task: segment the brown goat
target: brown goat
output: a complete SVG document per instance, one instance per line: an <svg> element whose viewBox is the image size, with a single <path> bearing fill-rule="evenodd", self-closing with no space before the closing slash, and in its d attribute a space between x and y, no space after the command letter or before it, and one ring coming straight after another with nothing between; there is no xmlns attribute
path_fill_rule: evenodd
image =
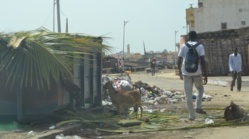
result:
<svg viewBox="0 0 249 139"><path fill-rule="evenodd" d="M113 86L111 81L108 81L103 87L104 89L108 89L109 94L113 104L117 107L118 113L121 114L121 110L127 108L133 107L135 112L136 112L136 119L138 115L138 107L139 107L141 111L140 118L142 118L142 115L143 109L141 105L141 96L139 92L140 91L133 90L129 91L125 91L119 90L121 91L116 91Z"/></svg>

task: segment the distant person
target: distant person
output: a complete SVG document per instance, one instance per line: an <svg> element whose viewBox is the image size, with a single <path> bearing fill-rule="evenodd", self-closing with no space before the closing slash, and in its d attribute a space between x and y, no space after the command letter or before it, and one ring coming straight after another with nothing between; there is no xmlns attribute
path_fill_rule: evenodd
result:
<svg viewBox="0 0 249 139"><path fill-rule="evenodd" d="M156 61L156 59L154 57L150 62L151 72L153 77L155 75Z"/></svg>
<svg viewBox="0 0 249 139"><path fill-rule="evenodd" d="M204 54L205 56L204 46L201 44L197 42L197 34L195 31L191 31L188 33L188 37L189 41L182 45L179 52L178 57L178 63L179 73L180 79L184 81L184 89L186 97L188 112L189 110L189 120L193 121L194 119L195 121L195 112L201 114L206 114L206 113L202 108L202 99L204 91L204 87L203 85L207 84L207 75L205 61ZM193 100L193 93L192 95L193 89L193 84L195 84L195 86L198 91L198 95L197 95L195 108L194 109ZM204 82L203 84L203 80L202 75L204 75Z"/></svg>
<svg viewBox="0 0 249 139"><path fill-rule="evenodd" d="M113 73L118 73L119 71L118 60L116 60L114 64L113 71Z"/></svg>
<svg viewBox="0 0 249 139"><path fill-rule="evenodd" d="M123 60L121 59L120 58L118 62L119 68L120 73L123 73Z"/></svg>
<svg viewBox="0 0 249 139"><path fill-rule="evenodd" d="M237 78L237 91L241 91L241 82L242 78L241 80L242 65L242 61L241 56L238 52L238 50L236 47L234 50L234 53L230 54L229 59L229 70L232 74L232 80L230 88L231 91L233 91L233 86L235 86L235 82Z"/></svg>

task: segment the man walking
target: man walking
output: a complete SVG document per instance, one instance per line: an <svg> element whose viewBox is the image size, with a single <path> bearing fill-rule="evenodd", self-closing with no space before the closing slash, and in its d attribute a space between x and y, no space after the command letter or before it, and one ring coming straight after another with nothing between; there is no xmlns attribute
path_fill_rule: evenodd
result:
<svg viewBox="0 0 249 139"><path fill-rule="evenodd" d="M189 41L181 46L178 56L178 61L179 73L180 79L184 81L184 88L186 97L188 112L189 110L189 120L193 121L194 119L195 121L195 112L201 114L206 114L206 113L202 108L202 99L204 91L204 87L203 87L207 82L207 75L206 71L205 58L204 59L205 54L204 47L203 45L198 43L197 40L197 33L194 31L190 31L188 34L188 39ZM198 91L195 108L194 108L192 95L193 89L193 84L195 84L195 86ZM192 62L190 61L196 58L196 62ZM203 84L202 73L204 76L204 82Z"/></svg>
<svg viewBox="0 0 249 139"><path fill-rule="evenodd" d="M235 86L235 82L237 78L237 91L241 91L241 82L242 78L241 80L242 65L242 61L241 56L238 52L238 50L236 47L234 50L234 53L230 54L229 59L229 69L232 74L232 80L230 90L233 91L233 86Z"/></svg>

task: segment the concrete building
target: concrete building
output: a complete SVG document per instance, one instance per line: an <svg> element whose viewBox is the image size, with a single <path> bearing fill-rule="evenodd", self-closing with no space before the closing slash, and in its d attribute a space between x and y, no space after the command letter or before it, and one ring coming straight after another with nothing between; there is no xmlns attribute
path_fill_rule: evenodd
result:
<svg viewBox="0 0 249 139"><path fill-rule="evenodd" d="M236 29L249 26L249 9L248 4L249 6L249 0L198 0L198 8L194 8L191 6L190 8L186 9L186 23L189 28L189 30L194 30L198 32L198 33L214 31L232 29Z"/></svg>
<svg viewBox="0 0 249 139"><path fill-rule="evenodd" d="M195 30L198 34L198 41L205 46L205 57L207 65L206 67L208 75L216 76L225 75L229 74L228 61L229 56L235 48L238 48L238 52L242 55L242 75L248 75L249 73L249 30L249 6L249 0L198 0L198 8L193 8L192 6L186 10L186 26L191 30Z"/></svg>

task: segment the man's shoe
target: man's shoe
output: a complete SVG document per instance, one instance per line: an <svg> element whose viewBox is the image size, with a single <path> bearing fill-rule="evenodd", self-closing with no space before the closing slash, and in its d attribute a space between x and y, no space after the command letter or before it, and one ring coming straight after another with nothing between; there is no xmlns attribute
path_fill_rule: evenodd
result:
<svg viewBox="0 0 249 139"><path fill-rule="evenodd" d="M196 109L196 113L203 114L208 114L202 109Z"/></svg>
<svg viewBox="0 0 249 139"><path fill-rule="evenodd" d="M190 121L195 121L195 118L189 118Z"/></svg>

